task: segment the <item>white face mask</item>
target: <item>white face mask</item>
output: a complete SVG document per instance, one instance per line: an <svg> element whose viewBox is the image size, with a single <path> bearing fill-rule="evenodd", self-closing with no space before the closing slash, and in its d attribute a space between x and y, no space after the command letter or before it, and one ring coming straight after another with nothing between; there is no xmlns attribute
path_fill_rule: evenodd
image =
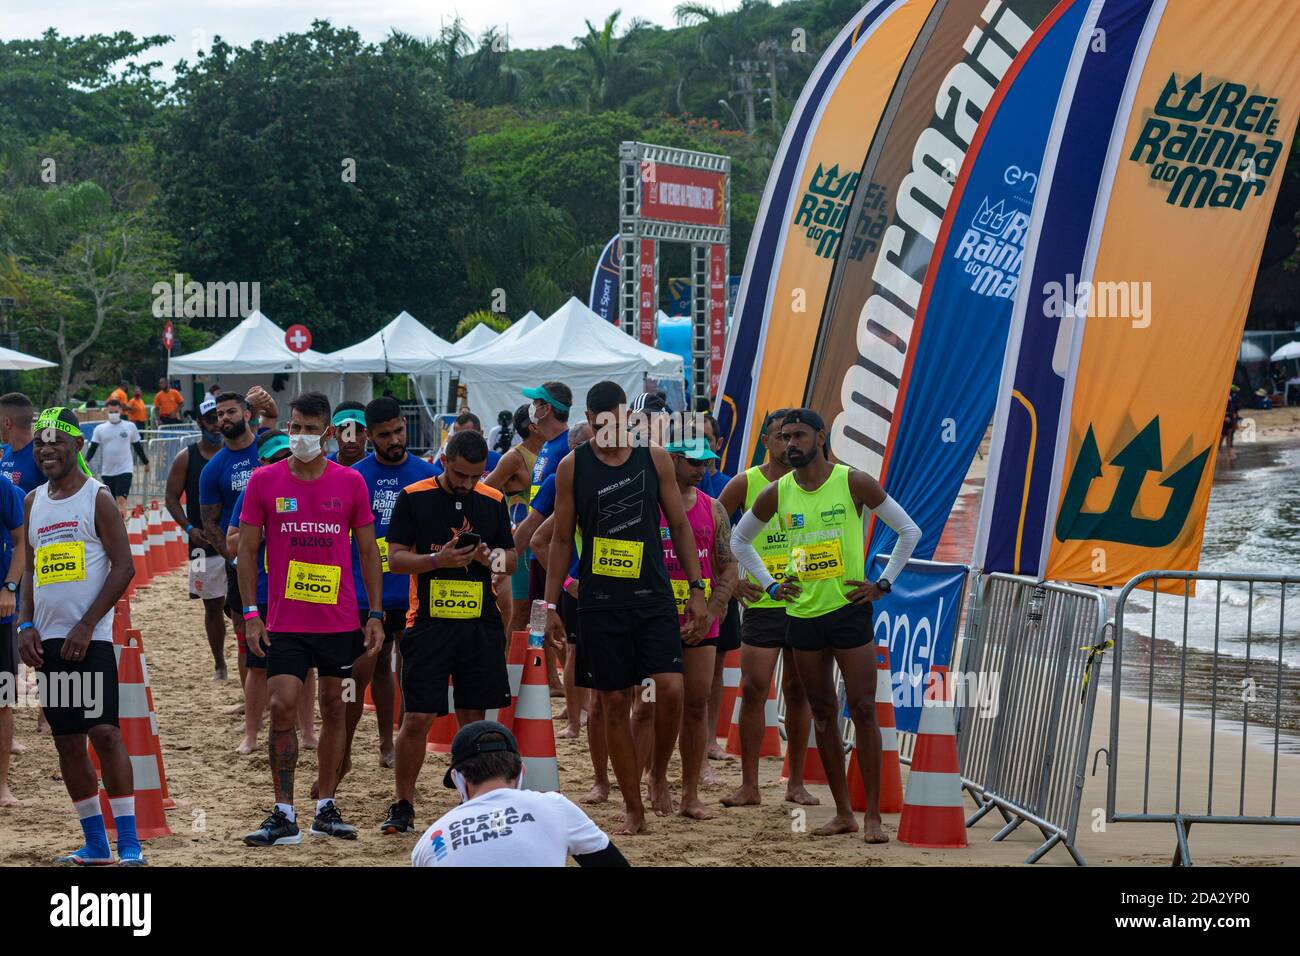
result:
<svg viewBox="0 0 1300 956"><path fill-rule="evenodd" d="M108 421L111 423L118 423L121 418L120 412L109 412L107 415Z"/></svg>
<svg viewBox="0 0 1300 956"><path fill-rule="evenodd" d="M528 411L528 415L530 423L534 424L538 423L537 407L535 403L529 405Z"/></svg>
<svg viewBox="0 0 1300 956"><path fill-rule="evenodd" d="M306 434L289 435L289 443L291 454L300 461L306 463L312 461L321 454L322 442L322 436Z"/></svg>

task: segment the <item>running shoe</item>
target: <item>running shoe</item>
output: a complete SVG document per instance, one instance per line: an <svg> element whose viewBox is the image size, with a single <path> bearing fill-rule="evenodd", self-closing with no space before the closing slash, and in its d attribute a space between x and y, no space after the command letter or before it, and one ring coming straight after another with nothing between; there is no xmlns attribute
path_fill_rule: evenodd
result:
<svg viewBox="0 0 1300 956"><path fill-rule="evenodd" d="M59 864L70 864L80 866L108 866L114 863L111 852L105 857L92 856L88 848L84 846L76 851L59 856L54 861Z"/></svg>
<svg viewBox="0 0 1300 956"><path fill-rule="evenodd" d="M124 851L119 851L119 856L118 865L121 867L142 867L148 865L140 849Z"/></svg>
<svg viewBox="0 0 1300 956"><path fill-rule="evenodd" d="M277 808L264 821L259 829L246 835L243 840L246 846L257 846L297 845L301 840L301 833L296 821L290 821L283 811Z"/></svg>
<svg viewBox="0 0 1300 956"><path fill-rule="evenodd" d="M405 800L400 800L390 805L387 818L380 826L381 833L388 835L408 832L413 829L415 824L413 807L411 803Z"/></svg>
<svg viewBox="0 0 1300 956"><path fill-rule="evenodd" d="M335 804L331 801L322 810L318 811L313 821L310 832L314 836L331 836L349 840L357 839L358 833L357 828L345 822Z"/></svg>

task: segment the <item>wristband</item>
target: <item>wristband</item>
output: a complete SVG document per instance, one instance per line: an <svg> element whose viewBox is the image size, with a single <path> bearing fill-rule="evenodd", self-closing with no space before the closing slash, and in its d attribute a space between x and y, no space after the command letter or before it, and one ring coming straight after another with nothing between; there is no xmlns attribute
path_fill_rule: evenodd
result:
<svg viewBox="0 0 1300 956"><path fill-rule="evenodd" d="M243 616L246 621L260 618L259 612L255 609L249 612L245 612Z"/></svg>
<svg viewBox="0 0 1300 956"><path fill-rule="evenodd" d="M775 589L780 588L780 582L775 581L765 590L769 597L775 599L774 593Z"/></svg>
<svg viewBox="0 0 1300 956"><path fill-rule="evenodd" d="M571 576L567 576L564 582L563 587L567 589L571 583L576 583L576 579Z"/></svg>
<svg viewBox="0 0 1300 956"><path fill-rule="evenodd" d="M187 535L191 533L194 527L192 523L186 525L185 531Z"/></svg>
<svg viewBox="0 0 1300 956"><path fill-rule="evenodd" d="M26 621L18 625L16 629L17 633L21 633L28 629L34 628L34 622L30 621Z"/></svg>

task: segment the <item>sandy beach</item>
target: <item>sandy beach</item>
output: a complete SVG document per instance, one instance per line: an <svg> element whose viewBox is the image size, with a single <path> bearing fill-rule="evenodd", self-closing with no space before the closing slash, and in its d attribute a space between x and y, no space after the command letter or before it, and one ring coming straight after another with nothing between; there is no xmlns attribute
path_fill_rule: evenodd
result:
<svg viewBox="0 0 1300 956"><path fill-rule="evenodd" d="M146 851L153 866L259 865L408 865L413 838L381 837L375 828L391 799L392 772L378 765L374 716L367 713L358 731L354 770L340 791L340 807L363 831L355 843L307 838L300 846L260 850L245 848L238 839L262 820L272 799L265 751L243 758L234 753L240 725L220 711L239 697L235 681L213 684L198 603L184 598L184 572L172 572L139 592L133 603L133 621L143 631L171 793L178 806L166 816L174 835L149 841ZM963 850L921 850L895 843L871 848L855 837L814 838L807 833L830 815L828 790L812 787L824 804L806 813L781 802L780 761L768 759L762 765L763 806L719 811L714 820L652 819L649 834L619 842L634 865L780 865L805 866L922 865L1011 865L1020 863L1039 842L1037 832L1024 825L1001 843L988 842L1002 825L992 813L968 831L969 847ZM0 865L42 865L76 845L79 835L49 739L35 735L35 712L18 710L18 737L29 749L13 759L13 787L24 805L0 811ZM1171 825L1115 824L1099 832L1092 828L1106 802L1104 761L1097 776L1087 776L1081 806L1078 845L1090 864L1167 864L1175 844ZM1193 830L1192 847L1197 864L1300 864L1300 847L1289 832L1272 828L1201 826ZM1140 759L1145 737L1146 708L1126 699L1121 707L1122 809L1140 806L1142 778ZM1172 803L1177 714L1157 707L1153 714L1152 808ZM1194 795L1204 791L1208 723L1189 717L1185 732L1183 807L1194 807ZM420 779L417 812L422 827L456 803L454 793L439 786L446 757L429 754ZM587 793L593 778L584 740L558 742L562 790L574 800ZM1221 726L1215 776L1225 812L1235 800L1240 737ZM1272 751L1250 743L1248 807L1267 803ZM1282 753L1279 757L1279 812L1295 813L1300 791L1300 757ZM739 782L739 763L713 763L724 785L704 792L715 801ZM1090 752L1106 744L1109 705L1101 695ZM304 806L316 755L307 752L298 767L299 805ZM591 808L593 818L607 830L617 825L617 802ZM1074 865L1066 852L1057 848L1039 866ZM886 831L896 834L898 815L886 816Z"/></svg>

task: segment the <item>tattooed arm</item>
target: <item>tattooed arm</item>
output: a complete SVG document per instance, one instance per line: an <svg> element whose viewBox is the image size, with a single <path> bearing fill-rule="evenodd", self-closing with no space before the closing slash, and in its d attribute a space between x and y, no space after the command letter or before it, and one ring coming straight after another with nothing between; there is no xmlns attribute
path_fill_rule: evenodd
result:
<svg viewBox="0 0 1300 956"><path fill-rule="evenodd" d="M718 500L713 501L713 513L715 525L715 539L713 544L712 565L713 574L712 591L708 608L710 615L718 619L726 616L728 603L735 588L738 575L738 566L730 545L731 529L729 518L724 505Z"/></svg>

